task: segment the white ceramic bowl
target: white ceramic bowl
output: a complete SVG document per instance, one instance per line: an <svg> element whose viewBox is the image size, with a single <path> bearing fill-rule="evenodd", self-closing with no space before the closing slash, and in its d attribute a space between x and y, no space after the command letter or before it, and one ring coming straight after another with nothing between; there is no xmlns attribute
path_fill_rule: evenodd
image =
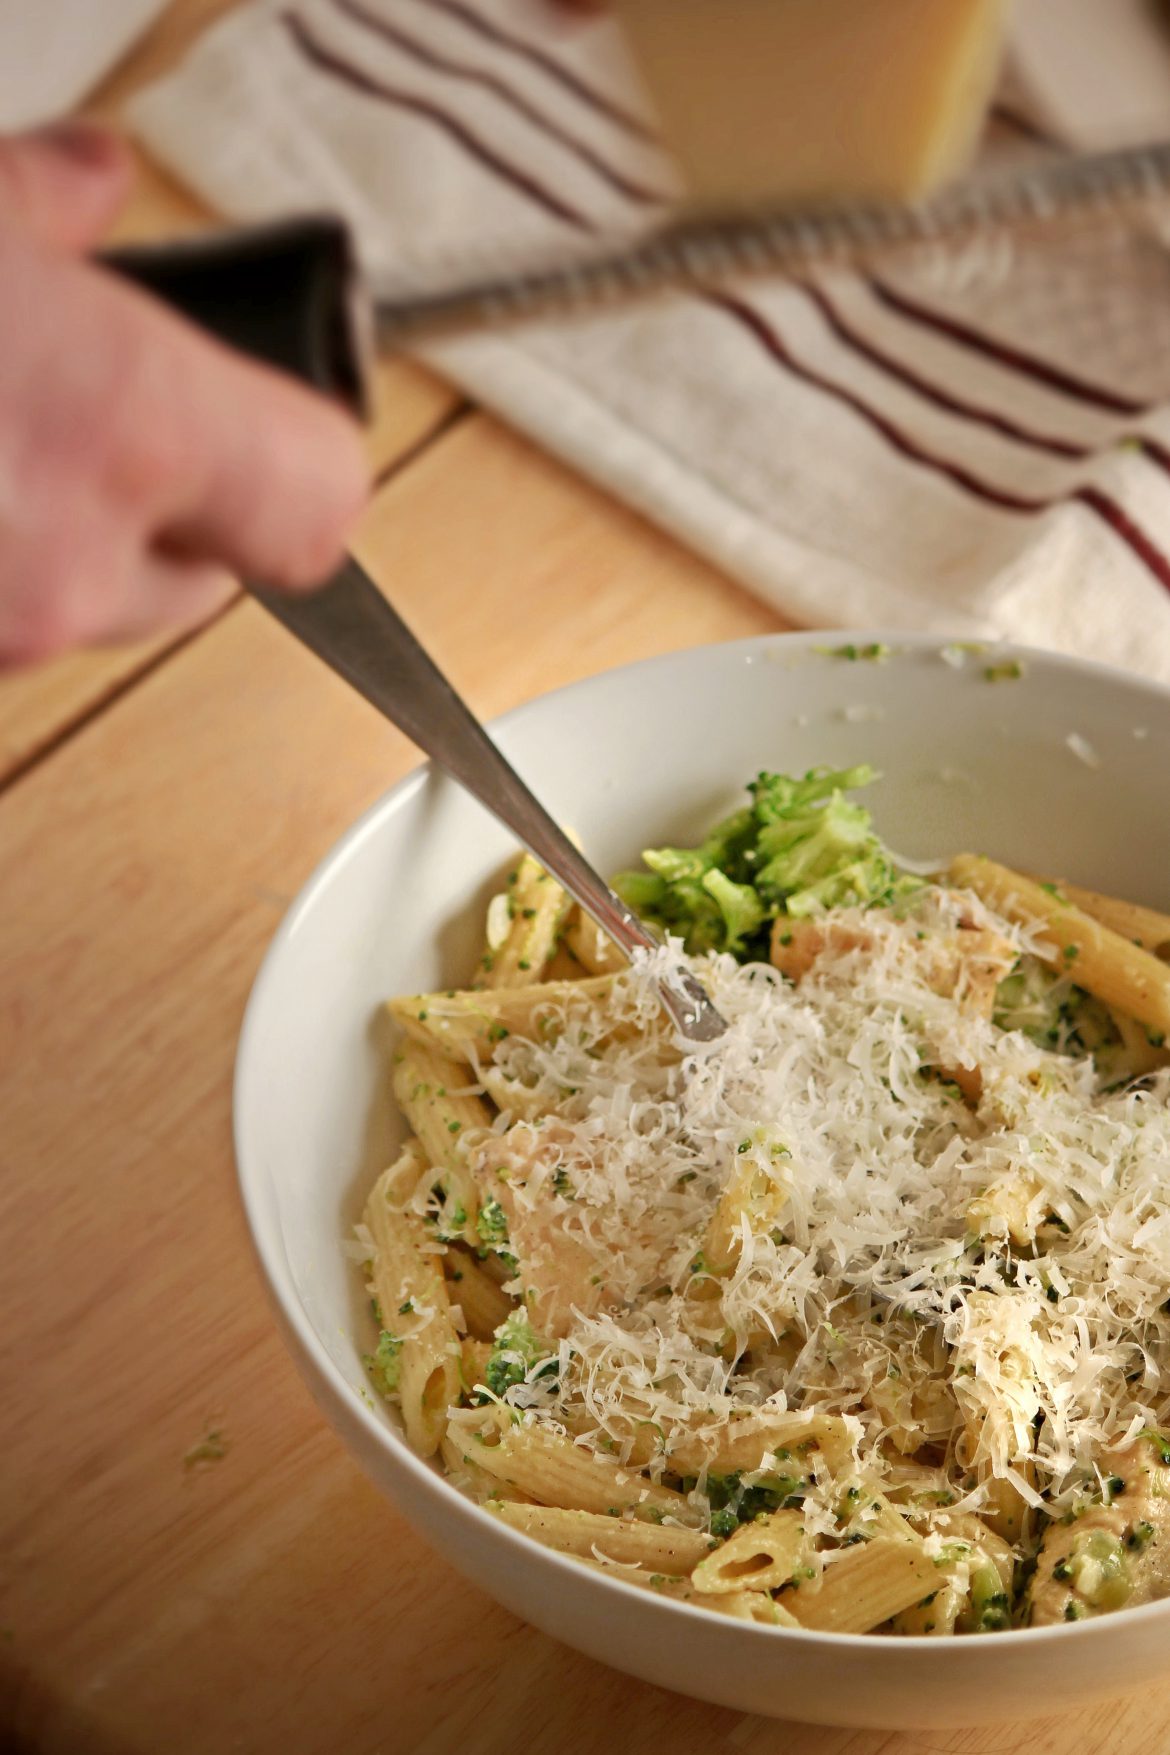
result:
<svg viewBox="0 0 1170 1755"><path fill-rule="evenodd" d="M288 1337L320 1406L375 1480L451 1563L514 1612L588 1654L658 1684L743 1710L826 1723L880 1726L941 1725L1048 1713L1170 1673L1170 1601L1069 1627L964 1639L883 1639L770 1630L667 1601L583 1569L500 1526L408 1450L390 1413L369 1405L360 1354L371 1344L355 1274L340 1248L385 1147L385 1084L370 1019L385 996L463 980L477 950L485 895L512 849L510 837L453 784L422 769L397 786L337 844L292 907L256 980L240 1043L235 1092L236 1145L243 1196L257 1249ZM870 760L885 776L870 796L879 829L900 853L918 858L966 848L1170 908L1170 843L1163 790L1170 767L1170 692L1099 667L1021 651L1022 679L990 683L984 671L1004 653L966 654L956 669L935 639L874 634L894 649L881 664L826 656L826 636L781 636L680 653L598 677L518 709L494 728L503 749L561 820L575 827L602 872L630 862L643 845L684 840L733 803L744 781L764 767L787 771Z"/></svg>

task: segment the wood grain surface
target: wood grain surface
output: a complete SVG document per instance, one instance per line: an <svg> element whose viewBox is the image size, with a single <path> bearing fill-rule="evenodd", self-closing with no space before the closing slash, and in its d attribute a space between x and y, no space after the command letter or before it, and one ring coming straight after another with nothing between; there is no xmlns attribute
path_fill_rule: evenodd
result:
<svg viewBox="0 0 1170 1755"><path fill-rule="evenodd" d="M243 599L177 649L76 661L0 689L8 783L0 793L0 1387L5 1417L0 1473L0 1749L48 1755L501 1755L782 1755L1068 1755L1170 1748L1170 1690L1104 1706L1078 1719L946 1732L859 1732L784 1725L694 1703L611 1672L524 1625L459 1579L369 1486L316 1412L275 1332L235 1196L228 1102L236 1031L256 964L299 884L342 829L417 760L413 749ZM560 683L655 652L777 628L778 618L702 563L479 413L457 416L456 399L423 375L396 364L385 375L396 469L364 516L357 550L480 712L492 713ZM178 5L140 51L138 65L158 66L217 5ZM17 776L21 750L41 756Z"/></svg>

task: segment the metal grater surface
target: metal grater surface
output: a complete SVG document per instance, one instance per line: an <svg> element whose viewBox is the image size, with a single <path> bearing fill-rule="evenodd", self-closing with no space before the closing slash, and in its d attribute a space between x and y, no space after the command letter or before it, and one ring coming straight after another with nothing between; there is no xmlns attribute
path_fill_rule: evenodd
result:
<svg viewBox="0 0 1170 1755"><path fill-rule="evenodd" d="M546 262L471 264L453 284L421 291L384 289L377 311L381 339L395 346L450 332L496 327L511 320L584 311L668 288L704 286L747 274L808 272L818 268L880 266L887 274L908 261L920 276L936 262L952 293L967 262L977 262L983 312L995 277L995 249L1012 262L1013 321L1036 320L1035 299L1051 321L1051 288L1034 285L1021 306L1018 271L1041 238L1075 248L1075 240L1099 260L1102 228L1125 245L1129 271L1141 285L1117 288L1148 316L1148 278L1165 278L1161 245L1151 240L1149 228L1165 217L1170 185L1170 140L1091 156L1045 155L1016 164L999 161L927 203L823 209L713 219L685 217L621 243ZM1100 293L1094 292L1084 320L1100 342ZM1127 375L1140 368L1136 357L1126 362ZM1141 340L1131 324L1131 347ZM1170 300L1165 335L1170 341Z"/></svg>

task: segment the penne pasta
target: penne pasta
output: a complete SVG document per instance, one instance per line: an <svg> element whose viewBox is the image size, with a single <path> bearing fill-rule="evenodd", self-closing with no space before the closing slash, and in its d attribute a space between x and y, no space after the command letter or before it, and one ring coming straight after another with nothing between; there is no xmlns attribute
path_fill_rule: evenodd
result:
<svg viewBox="0 0 1170 1755"><path fill-rule="evenodd" d="M1026 1541L1035 1518L1035 1510L1013 1480L1007 1477L990 1476L984 1481L985 1495L982 1518L989 1531L1013 1546ZM1035 1491L1037 1479L1035 1465L1025 1457L1017 1464L1018 1471L1028 1485Z"/></svg>
<svg viewBox="0 0 1170 1755"><path fill-rule="evenodd" d="M480 965L480 985L492 989L502 989L537 982L553 953L570 905L567 895L530 854L524 853L508 874L506 890L489 904L487 923L487 943Z"/></svg>
<svg viewBox="0 0 1170 1755"><path fill-rule="evenodd" d="M457 1245L449 1248L443 1261L451 1298L460 1305L469 1334L476 1340L490 1342L496 1330L515 1307L514 1301L502 1290L498 1282L469 1250Z"/></svg>
<svg viewBox="0 0 1170 1755"><path fill-rule="evenodd" d="M628 960L615 943L605 935L592 919L577 907L572 913L563 935L565 945L586 974L596 976L616 974L628 966Z"/></svg>
<svg viewBox="0 0 1170 1755"><path fill-rule="evenodd" d="M1164 961L1170 960L1170 915L1141 905L1066 883L1062 881L1055 886L1072 904L1122 937L1150 952ZM1047 880L1035 879L1042 884Z"/></svg>
<svg viewBox="0 0 1170 1755"><path fill-rule="evenodd" d="M852 1440L847 1422L840 1416L795 1412L750 1414L736 1420L702 1423L690 1429L680 1426L668 1431L655 1421L631 1419L627 1434L607 1433L627 1466L652 1469L682 1478L697 1477L707 1471L719 1475L785 1467L814 1449L835 1460L849 1454ZM568 1408L560 1416L571 1431L585 1436L593 1429L582 1409Z"/></svg>
<svg viewBox="0 0 1170 1755"><path fill-rule="evenodd" d="M385 1395L400 1405L407 1439L420 1456L430 1456L437 1450L445 1430L448 1408L459 1401L461 1386L461 1356L440 1261L421 1217L405 1208L427 1168L413 1145L377 1180L363 1215L375 1252L369 1271L381 1332L370 1370Z"/></svg>
<svg viewBox="0 0 1170 1755"><path fill-rule="evenodd" d="M782 1510L757 1517L739 1529L693 1568L692 1581L699 1593L716 1595L744 1590L771 1591L789 1583L802 1565L806 1565L811 1549L800 1512L796 1510Z"/></svg>
<svg viewBox="0 0 1170 1755"><path fill-rule="evenodd" d="M852 1440L847 1422L840 1416L798 1413L749 1415L742 1419L672 1436L666 1447L667 1464L672 1472L687 1475L707 1469L720 1475L775 1466L777 1452L799 1453L804 1447L817 1450L832 1460L850 1453Z"/></svg>
<svg viewBox="0 0 1170 1755"><path fill-rule="evenodd" d="M915 1604L937 1587L939 1574L920 1541L879 1536L840 1551L825 1567L819 1580L804 1581L785 1595L784 1601L802 1627L825 1632L856 1633L869 1632Z"/></svg>
<svg viewBox="0 0 1170 1755"><path fill-rule="evenodd" d="M677 1576L688 1576L697 1563L710 1553L713 1539L701 1531L572 1509L527 1505L511 1505L499 1508L497 1514L506 1524L560 1551L625 1564L638 1564L653 1572Z"/></svg>
<svg viewBox="0 0 1170 1755"><path fill-rule="evenodd" d="M517 1488L542 1504L605 1514L627 1512L653 1519L668 1514L684 1523L695 1524L699 1517L684 1495L652 1482L648 1477L603 1460L564 1437L535 1425L511 1424L505 1419L504 1425L482 1425L469 1431L463 1453L480 1468L495 1479Z"/></svg>
<svg viewBox="0 0 1170 1755"><path fill-rule="evenodd" d="M487 1366L492 1350L490 1343L470 1336L463 1336L460 1348L460 1364L461 1386L465 1396L469 1396L483 1384Z"/></svg>
<svg viewBox="0 0 1170 1755"><path fill-rule="evenodd" d="M430 1163L438 1170L445 1197L441 1227L444 1237L463 1237L474 1244L479 1241L474 1227L479 1205L476 1184L467 1167L468 1144L490 1127L490 1113L481 1099L466 1092L467 1070L455 1061L417 1042L406 1042L397 1056L393 1077L394 1092Z"/></svg>
<svg viewBox="0 0 1170 1755"><path fill-rule="evenodd" d="M1015 872L980 856L962 855L951 862L949 878L957 887L971 889L987 904L1018 925L1041 925L1052 947L1050 953L1036 947L1053 966L1108 1005L1127 1013L1158 1035L1170 1034L1170 966L1073 905L1054 885L1052 892Z"/></svg>
<svg viewBox="0 0 1170 1755"><path fill-rule="evenodd" d="M410 1039L427 1048L470 1062L490 1062L499 1043L514 1034L541 1040L558 1034L567 1007L576 1014L603 1007L612 987L612 978L606 976L581 980L532 982L491 991L473 989L414 995L388 1002L388 1011ZM465 1068L460 1075L464 1083L467 1077Z"/></svg>
<svg viewBox="0 0 1170 1755"><path fill-rule="evenodd" d="M625 1568L590 1557L573 1555L578 1564L589 1569L640 1587L669 1600L686 1603L720 1615L770 1626L796 1628L800 1625L787 1608L764 1592L743 1591L721 1595L704 1595L695 1589L690 1579L659 1572L650 1573L641 1568Z"/></svg>
<svg viewBox="0 0 1170 1755"><path fill-rule="evenodd" d="M493 1509L501 1503L529 1503L523 1494L478 1468L460 1439L453 1437L449 1426L440 1443L440 1456L448 1477L460 1488L473 1494L477 1500Z"/></svg>
<svg viewBox="0 0 1170 1755"><path fill-rule="evenodd" d="M755 1154L743 1155L737 1153L726 1185L708 1227L703 1246L703 1254L712 1275L722 1278L731 1273L739 1259L745 1222L750 1234L766 1233L776 1221L789 1196L789 1177L779 1174L780 1158L773 1164L763 1164ZM700 1280L696 1289L700 1294L706 1282Z"/></svg>

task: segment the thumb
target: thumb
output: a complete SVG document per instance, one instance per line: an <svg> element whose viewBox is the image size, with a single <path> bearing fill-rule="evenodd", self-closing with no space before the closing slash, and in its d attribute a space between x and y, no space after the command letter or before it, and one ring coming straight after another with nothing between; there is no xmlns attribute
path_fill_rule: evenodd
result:
<svg viewBox="0 0 1170 1755"><path fill-rule="evenodd" d="M0 218L13 217L28 227L42 242L65 250L82 250L99 242L128 195L133 176L132 156L115 134L89 123L71 122L19 136L0 138Z"/></svg>

